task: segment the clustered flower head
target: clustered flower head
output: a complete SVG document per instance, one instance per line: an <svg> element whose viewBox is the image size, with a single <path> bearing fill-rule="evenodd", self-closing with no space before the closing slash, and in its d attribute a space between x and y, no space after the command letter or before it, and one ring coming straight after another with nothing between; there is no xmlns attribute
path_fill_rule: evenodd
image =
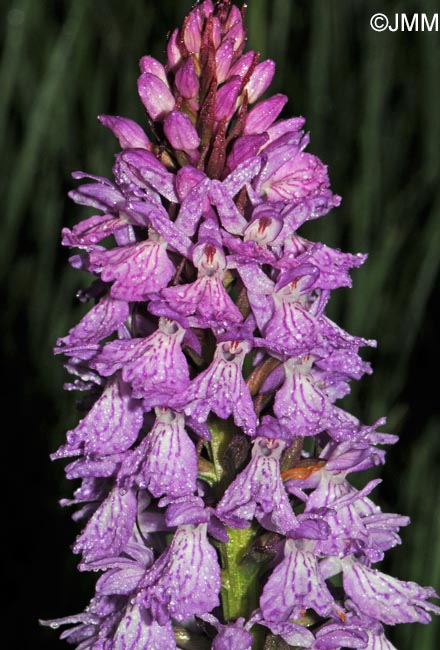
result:
<svg viewBox="0 0 440 650"><path fill-rule="evenodd" d="M79 570L101 572L92 601L81 614L47 622L54 627L71 624L60 636L81 650L172 650L203 636L214 650L244 650L253 647L255 629L296 648L323 650L346 648L392 650L382 626L408 622L427 623L440 609L429 601L435 590L388 576L372 566L400 541L398 530L409 522L408 517L384 513L368 496L380 481L374 480L358 491L347 476L385 462L381 445L396 442L396 437L376 431L383 421L367 426L335 404L350 391L349 382L372 370L359 356L359 348L376 344L345 332L324 314L332 289L351 286L349 271L360 266L367 256L347 254L301 236L301 225L326 214L341 201L330 189L326 165L306 150L309 141L302 118L279 118L288 98L280 93L261 100L274 75L275 63L247 50L242 11L228 1L205 0L196 5L168 40L166 65L148 56L141 58L138 88L150 135L128 118L100 116L101 123L112 131L121 145L113 166L114 181L77 172L73 177L87 181L69 194L77 202L99 212L63 232L63 244L78 250L70 259L73 266L95 275L92 285L78 296L92 308L57 344L56 352L67 356L66 368L73 377L67 388L86 392L87 413L52 458L72 458L66 468L67 478L82 480L72 499L61 502L76 508L74 519L86 522L73 547L82 557ZM237 532L250 529L255 537L244 553L254 566L255 607L230 619L220 602L233 599L221 553Z"/></svg>

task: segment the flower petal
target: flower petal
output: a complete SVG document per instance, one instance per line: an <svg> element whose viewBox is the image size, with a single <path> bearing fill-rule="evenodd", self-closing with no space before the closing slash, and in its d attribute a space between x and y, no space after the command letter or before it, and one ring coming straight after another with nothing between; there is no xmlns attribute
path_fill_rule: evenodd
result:
<svg viewBox="0 0 440 650"><path fill-rule="evenodd" d="M218 595L221 583L217 555L213 547L209 544L206 534L207 524L201 524L197 526L182 526L178 528L169 547L147 572L141 586L141 592L143 605L150 610L153 617L162 625L172 617L179 621L183 620L191 616L205 614L220 604Z"/></svg>
<svg viewBox="0 0 440 650"><path fill-rule="evenodd" d="M122 149L137 148L143 148L151 150L152 144L142 128L135 122L128 118L116 116L101 115L97 117L101 123L112 131L118 140Z"/></svg>
<svg viewBox="0 0 440 650"><path fill-rule="evenodd" d="M440 614L440 607L429 602L428 598L439 598L432 587L425 588L413 582L405 582L368 567L352 558L347 558L342 561L344 589L362 613L390 625L415 622L428 623L431 619L429 611Z"/></svg>
<svg viewBox="0 0 440 650"><path fill-rule="evenodd" d="M162 118L174 108L175 103L174 97L168 87L160 77L150 73L142 73L138 80L138 90L140 98L152 120L158 120Z"/></svg>
<svg viewBox="0 0 440 650"><path fill-rule="evenodd" d="M96 343L109 336L123 324L127 319L129 315L129 307L127 301L115 299L108 295L106 295L87 313L77 325L70 330L68 336L58 339L57 345L73 346L77 344L92 343Z"/></svg>
<svg viewBox="0 0 440 650"><path fill-rule="evenodd" d="M113 298L129 301L143 301L149 298L149 294L154 293L166 286L173 276L175 269L173 264L166 254L166 247L165 243L151 240L147 240L143 242L106 251L95 251L90 254L91 269L101 274L101 278L106 282L115 281L110 290Z"/></svg>
<svg viewBox="0 0 440 650"><path fill-rule="evenodd" d="M154 650L164 649L171 650L177 648L171 622L167 621L162 624L158 624L148 613L144 611L137 604L128 606L124 616L117 629L112 644L112 650L139 650L142 648Z"/></svg>
<svg viewBox="0 0 440 650"><path fill-rule="evenodd" d="M267 581L260 599L260 605L265 621L284 622L290 619L300 619L303 611L311 608L321 616L328 617L335 610L336 605L320 573L317 559L312 550L300 550L300 543L287 539L284 550L284 559L275 569Z"/></svg>
<svg viewBox="0 0 440 650"><path fill-rule="evenodd" d="M108 384L101 396L95 403L86 416L75 429L67 433L67 444L51 457L58 458L79 453L94 454L105 456L127 451L135 441L143 422L143 411L140 403L132 399L130 388L118 378Z"/></svg>
<svg viewBox="0 0 440 650"><path fill-rule="evenodd" d="M137 509L137 500L134 491L124 491L114 488L89 521L87 525L76 541L74 547L74 553L83 553L83 561L90 562L103 558L117 555L123 551L131 535L135 521Z"/></svg>

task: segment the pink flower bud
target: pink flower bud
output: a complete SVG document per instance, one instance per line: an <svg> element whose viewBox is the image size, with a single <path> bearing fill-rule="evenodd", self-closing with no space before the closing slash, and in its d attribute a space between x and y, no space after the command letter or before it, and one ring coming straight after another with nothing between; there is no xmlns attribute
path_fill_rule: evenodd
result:
<svg viewBox="0 0 440 650"><path fill-rule="evenodd" d="M188 116L177 110L174 110L169 113L164 122L164 132L172 147L178 150L191 151L198 148L200 144L200 139L194 126Z"/></svg>
<svg viewBox="0 0 440 650"><path fill-rule="evenodd" d="M201 25L199 19L199 14L197 10L193 10L189 15L184 27L183 34L183 38L185 45L188 50L190 54L199 53L201 44Z"/></svg>
<svg viewBox="0 0 440 650"><path fill-rule="evenodd" d="M182 58L178 44L178 36L179 30L175 29L171 35L168 41L167 46L167 55L168 67L173 70L180 62Z"/></svg>
<svg viewBox="0 0 440 650"><path fill-rule="evenodd" d="M288 99L284 94L277 94L259 103L248 113L245 124L244 133L245 135L262 133L268 129L276 119L281 112Z"/></svg>
<svg viewBox="0 0 440 650"><path fill-rule="evenodd" d="M205 0L201 3L200 8L206 18L210 16L213 12L214 8L212 0Z"/></svg>
<svg viewBox="0 0 440 650"><path fill-rule="evenodd" d="M171 92L165 83L158 77L150 73L142 73L138 80L138 92L142 102L151 118L155 120L161 119L173 109L175 105L175 101Z"/></svg>
<svg viewBox="0 0 440 650"><path fill-rule="evenodd" d="M219 121L223 119L230 119L235 111L237 99L241 88L241 79L237 77L234 77L220 88L217 93L215 107L215 119Z"/></svg>
<svg viewBox="0 0 440 650"><path fill-rule="evenodd" d="M230 8L229 14L225 26L228 31L237 23L241 25L242 26L243 25L242 20L242 16L240 11L236 5L232 5Z"/></svg>
<svg viewBox="0 0 440 650"><path fill-rule="evenodd" d="M199 81L192 58L187 58L176 73L175 82L176 87L182 97L188 99L194 98L198 94L199 88Z"/></svg>
<svg viewBox="0 0 440 650"><path fill-rule="evenodd" d="M267 60L257 65L251 76L249 81L245 88L248 94L249 103L254 103L266 90L269 86L273 78L275 71L275 63L271 60Z"/></svg>
<svg viewBox="0 0 440 650"><path fill-rule="evenodd" d="M238 76L244 78L250 67L255 58L256 54L254 51L250 51L239 57L230 70L230 76Z"/></svg>
<svg viewBox="0 0 440 650"><path fill-rule="evenodd" d="M164 66L157 60L150 56L143 56L140 61L140 69L142 73L149 73L154 75L158 77L168 86L168 80L166 72Z"/></svg>
<svg viewBox="0 0 440 650"><path fill-rule="evenodd" d="M234 52L233 45L230 41L224 41L218 49L216 53L216 62L217 80L219 84L223 83L226 79L231 66L231 64Z"/></svg>
<svg viewBox="0 0 440 650"><path fill-rule="evenodd" d="M246 37L246 33L241 20L241 14L240 17L240 21L233 25L228 32L228 39L232 41L234 45L234 50L236 51L242 46L245 41Z"/></svg>
<svg viewBox="0 0 440 650"><path fill-rule="evenodd" d="M221 44L222 40L222 30L220 22L218 18L214 17L212 20L212 40L215 48L218 49Z"/></svg>

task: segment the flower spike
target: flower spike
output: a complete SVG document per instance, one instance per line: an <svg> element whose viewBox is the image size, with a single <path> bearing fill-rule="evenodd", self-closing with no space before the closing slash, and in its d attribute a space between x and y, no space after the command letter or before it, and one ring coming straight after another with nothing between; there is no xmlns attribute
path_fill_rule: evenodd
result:
<svg viewBox="0 0 440 650"><path fill-rule="evenodd" d="M383 445L396 443L396 436L377 431L385 419L367 427L337 404L350 390L350 383L372 370L358 350L376 343L347 333L325 314L333 290L353 286L350 272L363 264L367 255L346 253L306 239L301 227L338 206L341 198L332 192L326 165L310 151L303 117L282 117L289 99L284 94L266 95L275 73L275 63L246 48L244 13L230 0L199 0L167 41L165 62L143 56L137 90L146 115L141 126L126 117L101 115L98 120L113 133L120 146L111 180L75 171L80 186L69 194L74 201L98 211L70 229L64 227L62 244L76 250L69 262L94 277L91 287L78 293L91 310L57 342L56 353L66 356L66 369L74 377L65 388L84 391L88 411L51 458L70 458L65 476L82 481L72 497L60 503L75 506L74 520L85 524L72 549L82 555L80 570L100 572L94 596L82 614L43 622L51 627L69 626L60 636L79 650L129 650L210 647L214 650L260 650L286 646L312 650L393 650L383 626L411 622L427 623L439 610L434 589L388 576L373 566L400 540L399 529L410 522L406 516L382 512L369 495L380 481L372 480L358 490L349 476L384 463Z"/></svg>

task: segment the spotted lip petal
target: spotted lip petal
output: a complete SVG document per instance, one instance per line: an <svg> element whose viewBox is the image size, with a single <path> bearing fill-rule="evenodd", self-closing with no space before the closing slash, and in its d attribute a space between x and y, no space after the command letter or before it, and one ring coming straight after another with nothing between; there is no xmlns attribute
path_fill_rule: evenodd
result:
<svg viewBox="0 0 440 650"><path fill-rule="evenodd" d="M153 293L160 291L171 279L175 271L175 267L167 255L166 250L166 243L153 240L147 240L140 243L105 251L95 251L90 254L90 270L100 273L102 280L106 282L113 282L110 290L111 296L116 299L130 301L144 301Z"/></svg>
<svg viewBox="0 0 440 650"><path fill-rule="evenodd" d="M429 612L440 614L440 607L429 602L429 598L439 598L432 587L425 588L413 582L401 581L369 567L352 558L347 558L342 562L343 572L343 582L345 591L362 613L389 625L417 622L427 624L431 619Z"/></svg>
<svg viewBox="0 0 440 650"><path fill-rule="evenodd" d="M70 330L68 335L62 338L57 340L57 346L74 346L75 344L96 343L109 336L127 320L129 313L129 304L124 300L115 299L107 295L100 300L96 306L91 309L75 327Z"/></svg>
<svg viewBox="0 0 440 650"><path fill-rule="evenodd" d="M162 290L161 295L171 307L185 316L195 315L201 319L201 327L204 320L228 324L238 323L242 321L242 315L228 294L223 284L224 270L224 264L215 268L211 261L216 259L216 247L208 244L203 247L204 252L198 265L199 271L199 277L194 283L169 287Z"/></svg>
<svg viewBox="0 0 440 650"><path fill-rule="evenodd" d="M74 546L74 553L82 552L84 561L89 562L110 556L118 555L123 552L132 532L135 522L137 507L137 501L135 493L131 490L124 492L115 487L107 498L94 514L83 531L77 539Z"/></svg>
<svg viewBox="0 0 440 650"><path fill-rule="evenodd" d="M160 625L144 610L139 605L133 604L128 605L123 617L116 630L112 646L113 650L138 650L141 648L166 648L170 650L177 648L175 637L171 623L167 621Z"/></svg>
<svg viewBox="0 0 440 650"><path fill-rule="evenodd" d="M320 388L314 383L312 375L306 371L308 362L297 365L295 361L285 363L285 381L275 397L274 411L276 416L293 428L295 435L302 436L315 435L324 430L327 426L331 408L326 396Z"/></svg>
<svg viewBox="0 0 440 650"><path fill-rule="evenodd" d="M200 422L206 422L210 410L223 419L233 415L235 423L251 436L255 432L256 424L256 417L250 393L242 375L241 370L245 355L248 349L247 344L226 342L218 345L214 358L209 368L192 381L186 392L176 401L189 417L191 416Z"/></svg>
<svg viewBox="0 0 440 650"><path fill-rule="evenodd" d="M226 490L216 509L218 517L230 526L240 528L248 527L255 516L266 529L283 534L295 527L297 523L281 480L279 462L281 454L284 449L284 442L257 438L254 443L251 461L244 471L240 473Z"/></svg>
<svg viewBox="0 0 440 650"><path fill-rule="evenodd" d="M136 339L113 341L105 345L93 364L102 375L109 376L122 369L122 378L132 386L134 399L143 399L145 411L154 406L166 406L167 396L171 399L175 394L180 392L186 388L189 382L189 373L186 359L181 349L181 342L184 335L184 331L177 322L161 318L159 325L159 329L149 337L142 339Z"/></svg>
<svg viewBox="0 0 440 650"><path fill-rule="evenodd" d="M194 494L196 489L197 469L197 457L195 447L185 430L184 423L184 417L167 409L156 409L157 417L155 424L150 432L139 445L126 456L119 473L121 483L125 484L125 477L133 475L138 486L142 489L148 489L156 498L165 495L175 497Z"/></svg>
<svg viewBox="0 0 440 650"><path fill-rule="evenodd" d="M104 456L127 451L135 441L137 437L143 422L143 412L140 402L132 399L131 391L127 385L118 378L109 382L101 396L95 403L87 415L78 425L75 429L67 433L67 444L61 447L51 458L60 458L81 453Z"/></svg>
<svg viewBox="0 0 440 650"><path fill-rule="evenodd" d="M301 613L310 608L322 617L327 617L336 611L336 605L320 572L317 558L313 551L313 546L308 550L301 550L301 544L292 540L287 540L284 549L284 558L270 576L264 588L260 601L261 610L265 619L279 623L294 619L301 619Z"/></svg>
<svg viewBox="0 0 440 650"><path fill-rule="evenodd" d="M216 552L207 540L206 533L207 523L196 526L183 526L178 528L169 547L147 572L140 586L139 597L142 605L160 625L166 624L172 617L179 621L195 615L203 615L219 605L220 573Z"/></svg>
<svg viewBox="0 0 440 650"><path fill-rule="evenodd" d="M265 337L269 345L274 344L288 354L297 357L305 355L313 351L317 344L320 338L319 325L316 318L299 302L278 301L275 294L275 306L273 314L266 326L264 331Z"/></svg>
<svg viewBox="0 0 440 650"><path fill-rule="evenodd" d="M324 190L328 190L329 182L326 168L317 157L298 150L291 160L285 163L266 180L258 184L258 191L264 194L269 201L301 201L307 198L317 196Z"/></svg>

